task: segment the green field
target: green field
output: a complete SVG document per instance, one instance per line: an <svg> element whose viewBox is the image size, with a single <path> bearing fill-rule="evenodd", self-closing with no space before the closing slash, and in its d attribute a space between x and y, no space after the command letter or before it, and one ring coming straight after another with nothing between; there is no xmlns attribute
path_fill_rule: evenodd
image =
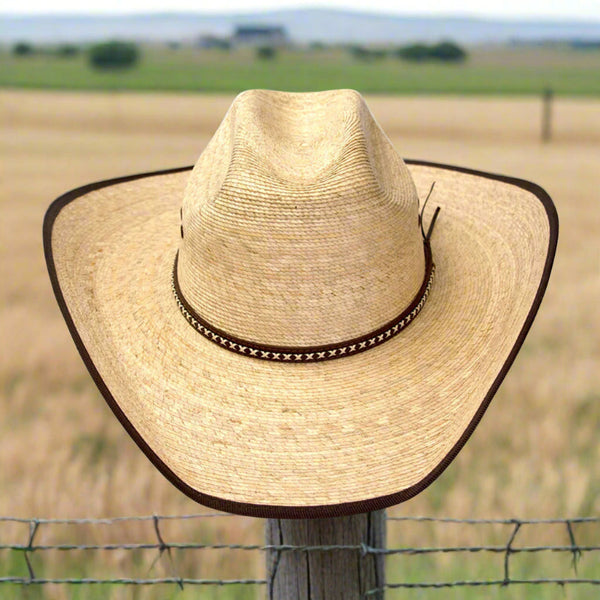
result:
<svg viewBox="0 0 600 600"><path fill-rule="evenodd" d="M0 87L42 89L224 92L230 93L252 88L265 88L292 91L311 91L339 88L353 88L363 93L404 94L489 94L523 95L538 94L547 87L564 96L600 96L600 50L584 51L558 47L471 48L468 60L464 64L410 63L391 56L380 59L359 60L343 49L305 50L281 50L273 60L257 59L252 50L204 50L188 47L173 49L163 46L144 46L139 64L130 70L99 72L89 67L85 51L72 58L63 58L44 53L15 58L7 47L0 52Z"/></svg>

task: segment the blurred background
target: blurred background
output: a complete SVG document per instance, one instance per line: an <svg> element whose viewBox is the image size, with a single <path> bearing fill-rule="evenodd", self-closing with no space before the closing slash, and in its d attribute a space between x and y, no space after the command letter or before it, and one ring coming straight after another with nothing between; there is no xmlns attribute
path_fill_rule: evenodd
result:
<svg viewBox="0 0 600 600"><path fill-rule="evenodd" d="M89 0L83 10L80 3L56 0L51 4L33 1L0 5L1 224L0 359L0 516L62 518L195 513L204 510L174 488L141 453L110 412L83 366L54 300L43 259L41 225L47 205L63 192L92 181L195 163L237 93L253 87L303 92L346 87L359 90L401 156L464 166L532 180L546 189L557 206L561 226L558 253L546 297L520 354L475 434L445 473L419 496L388 511L390 515L425 515L461 518L552 518L600 514L600 247L600 3L593 1L409 2L339 0L330 2L222 0L214 5L184 0L127 2ZM226 543L261 543L264 520L237 517L173 526L170 535ZM261 555L222 553L203 557L203 575L258 576L263 568ZM107 561L99 570L120 566L127 573L152 562L113 552L108 558L81 555L68 566L79 574L93 561ZM439 569L453 578L466 576L462 559L443 556L414 569ZM102 589L93 598L164 598L163 591ZM388 545L426 539L427 531L405 528L397 533L390 524ZM524 598L592 598L591 590L546 590ZM202 597L261 598L256 589L205 591ZM24 562L0 551L0 574L24 571ZM71 592L55 587L26 591L30 598L71 598ZM133 524L118 531L118 541L139 540L150 525ZM13 525L0 523L0 540L27 535ZM39 567L46 574L57 570L63 559L49 556ZM0 598L20 598L24 590L0 588ZM197 574L198 560L182 557L183 564ZM507 598L500 590L484 597ZM482 597L462 592L454 598Z"/></svg>

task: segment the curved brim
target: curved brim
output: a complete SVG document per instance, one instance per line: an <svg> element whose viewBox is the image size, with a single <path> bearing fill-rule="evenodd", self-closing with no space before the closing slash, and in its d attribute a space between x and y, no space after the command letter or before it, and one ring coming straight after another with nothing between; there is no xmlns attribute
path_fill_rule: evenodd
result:
<svg viewBox="0 0 600 600"><path fill-rule="evenodd" d="M171 275L179 238L179 208L191 167L132 176L92 184L65 194L50 206L44 222L44 245L49 273L60 308L83 360L110 407L131 436L160 471L183 492L203 505L229 512L268 518L328 517L377 510L405 501L424 489L448 466L475 428L514 359L535 316L548 281L557 242L558 222L552 201L540 187L521 180L432 163L406 161L422 198L433 182L437 183L424 220L428 223L436 206L442 207L431 242L437 272L428 301L417 319L398 336L361 354L319 363L291 364L263 361L229 351L197 334L182 315L171 292Z"/></svg>

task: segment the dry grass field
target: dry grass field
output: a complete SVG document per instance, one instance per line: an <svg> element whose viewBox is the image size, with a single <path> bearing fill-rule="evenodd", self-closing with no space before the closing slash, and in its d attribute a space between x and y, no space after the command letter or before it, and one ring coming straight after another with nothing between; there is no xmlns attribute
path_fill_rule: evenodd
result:
<svg viewBox="0 0 600 600"><path fill-rule="evenodd" d="M185 514L204 510L170 485L134 445L97 392L74 347L53 296L43 258L41 228L44 211L54 198L72 188L96 180L194 163L224 114L233 97L182 95L101 94L0 91L1 228L0 287L0 515L31 517L99 517L146 514ZM600 250L600 100L557 99L554 109L554 138L548 145L539 141L541 106L539 99L369 97L366 101L402 156L460 165L530 179L545 188L557 204L561 227L557 257L547 294L523 348L477 431L448 470L420 496L389 511L393 515L440 515L456 517L508 517L539 518L600 515ZM201 529L187 530L188 539L248 543L260 541L262 520L233 517L212 520ZM258 569L255 555L246 554L232 560L233 575ZM201 576L208 576L227 559L218 554L204 556ZM0 539L26 539L26 532L0 525ZM149 529L123 530L118 541L139 541ZM535 598L592 598L558 590L556 596L539 595ZM56 588L45 591L44 598L109 596L68 596ZM111 555L115 565L126 565L126 555ZM168 533L171 540L186 533L181 527ZM412 533L403 531L403 543L410 543ZM390 545L395 543L394 525L390 524ZM131 598L128 590L110 598Z"/></svg>

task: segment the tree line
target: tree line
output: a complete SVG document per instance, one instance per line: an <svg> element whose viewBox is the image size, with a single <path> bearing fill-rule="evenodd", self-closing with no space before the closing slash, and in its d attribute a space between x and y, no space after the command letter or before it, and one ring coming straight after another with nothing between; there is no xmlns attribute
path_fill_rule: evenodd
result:
<svg viewBox="0 0 600 600"><path fill-rule="evenodd" d="M376 49L358 45L351 46L349 50L354 57L361 60L373 60L385 58L387 56L393 56L405 60L413 62L439 61L446 62L461 62L467 59L467 54L466 50L453 41L444 41L430 45L422 43L416 43L398 47L390 50L379 48Z"/></svg>
<svg viewBox="0 0 600 600"><path fill-rule="evenodd" d="M138 45L132 42L120 41L107 41L89 46L86 50L88 59L91 66L101 69L127 68L133 66L139 61L140 53ZM45 48L38 48L27 42L17 42L12 49L13 56L22 57L31 56L37 54L52 55L65 58L78 56L84 49L74 44L61 44L55 47Z"/></svg>
<svg viewBox="0 0 600 600"><path fill-rule="evenodd" d="M372 47L357 45L350 45L345 47L352 57L361 61L368 61L382 59L389 56L412 62L420 62L435 61L460 63L467 59L467 51L453 41L443 41L432 45L417 43L390 49ZM134 66L140 60L140 51L138 45L132 42L120 41L108 41L91 45L85 50L91 66L100 69L122 69ZM77 56L83 51L81 47L71 44L62 44L52 48L39 49L26 42L17 42L12 49L12 53L16 56L23 57L33 55L37 53L49 54L66 58ZM255 54L258 59L265 60L274 60L277 56L279 49L272 46L260 46L255 49ZM315 42L309 48L313 50L325 50L326 46ZM170 44L172 50L178 48Z"/></svg>

